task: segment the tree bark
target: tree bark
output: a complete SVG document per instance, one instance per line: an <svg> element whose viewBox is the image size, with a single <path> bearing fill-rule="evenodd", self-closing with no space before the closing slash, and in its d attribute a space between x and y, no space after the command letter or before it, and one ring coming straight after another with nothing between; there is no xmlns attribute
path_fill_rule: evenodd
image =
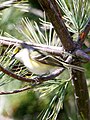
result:
<svg viewBox="0 0 90 120"><path fill-rule="evenodd" d="M90 110L89 103L89 97L87 85L86 80L85 73L80 71L74 70L72 70L72 79L75 91L75 99L77 104L77 108L78 112L83 120L90 120L90 111L89 108ZM75 65L81 66L81 64L79 61L78 64L74 62L74 66Z"/></svg>

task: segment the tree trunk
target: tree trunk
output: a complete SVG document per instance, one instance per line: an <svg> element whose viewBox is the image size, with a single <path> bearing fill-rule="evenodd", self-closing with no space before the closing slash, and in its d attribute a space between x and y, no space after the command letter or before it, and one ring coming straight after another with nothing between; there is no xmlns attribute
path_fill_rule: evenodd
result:
<svg viewBox="0 0 90 120"><path fill-rule="evenodd" d="M74 70L72 70L72 79L75 91L75 101L76 99L78 113L80 114L81 118L83 118L83 120L90 120L90 113L89 115L90 112L89 107L90 109L89 104L89 97L87 85L85 75L85 73L80 71ZM74 65L81 66L81 63L80 62L76 63L74 61Z"/></svg>

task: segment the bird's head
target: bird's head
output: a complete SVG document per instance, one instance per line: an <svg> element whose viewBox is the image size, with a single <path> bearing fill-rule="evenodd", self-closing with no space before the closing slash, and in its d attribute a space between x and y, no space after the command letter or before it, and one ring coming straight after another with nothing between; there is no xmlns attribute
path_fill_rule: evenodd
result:
<svg viewBox="0 0 90 120"><path fill-rule="evenodd" d="M21 48L22 47L15 47L12 53L12 57L13 59L16 55L16 54L20 52Z"/></svg>
<svg viewBox="0 0 90 120"><path fill-rule="evenodd" d="M29 57L27 58L29 58L31 54L31 52L32 54L35 49L31 46L27 45L29 44L22 43L19 47L16 47L13 51L12 55L12 59L15 58L20 61L22 62L26 60L25 58Z"/></svg>

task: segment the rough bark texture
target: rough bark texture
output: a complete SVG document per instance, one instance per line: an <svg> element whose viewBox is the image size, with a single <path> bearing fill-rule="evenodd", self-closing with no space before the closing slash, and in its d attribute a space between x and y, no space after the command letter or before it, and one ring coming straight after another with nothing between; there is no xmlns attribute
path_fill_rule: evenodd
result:
<svg viewBox="0 0 90 120"><path fill-rule="evenodd" d="M89 104L89 98L87 86L85 75L85 73L80 71L72 70L73 83L75 90L75 97L77 104L77 109L82 119L83 118L85 120L90 120L90 115L89 112L90 114L89 107L90 109ZM76 65L82 66L81 65L80 61L78 64L76 62ZM75 62L73 63L75 64Z"/></svg>

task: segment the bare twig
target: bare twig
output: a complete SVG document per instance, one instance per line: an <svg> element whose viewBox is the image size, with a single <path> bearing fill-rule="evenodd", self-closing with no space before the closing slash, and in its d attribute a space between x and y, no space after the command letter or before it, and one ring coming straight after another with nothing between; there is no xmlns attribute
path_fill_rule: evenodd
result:
<svg viewBox="0 0 90 120"><path fill-rule="evenodd" d="M75 54L76 56L86 60L87 61L89 61L90 63L90 56L86 53L83 51L79 49L75 51Z"/></svg>
<svg viewBox="0 0 90 120"><path fill-rule="evenodd" d="M26 82L37 82L33 79L25 78L26 77L19 76L8 70L4 68L0 65L0 71L1 71L6 74L10 76L11 77L16 78L14 79L20 80Z"/></svg>
<svg viewBox="0 0 90 120"><path fill-rule="evenodd" d="M16 39L14 39L6 37L0 36L0 44L6 45L9 46L7 45L11 46L10 45L20 46L20 45L23 41Z"/></svg>
<svg viewBox="0 0 90 120"><path fill-rule="evenodd" d="M34 48L38 50L41 50L54 55L61 56L61 58L63 53L64 55L64 51L63 47L50 46L42 44L37 44L28 42L24 42L26 44L33 47ZM22 43L23 45L23 41L16 39L14 39L6 37L0 36L0 44L7 45L11 46L9 45L20 46Z"/></svg>
<svg viewBox="0 0 90 120"><path fill-rule="evenodd" d="M23 76L19 76L8 70L4 68L0 65L0 71L1 71L6 74L9 75L9 76L21 81L28 82L32 82L39 83L37 82L41 83L48 80L53 79L59 75L63 72L65 68L61 68L54 71L52 74L46 76L31 78L33 79L22 77Z"/></svg>
<svg viewBox="0 0 90 120"><path fill-rule="evenodd" d="M36 84L33 84L35 85L25 87L23 88L11 91L0 91L0 95L4 95L13 94L19 93L24 91L32 89Z"/></svg>

